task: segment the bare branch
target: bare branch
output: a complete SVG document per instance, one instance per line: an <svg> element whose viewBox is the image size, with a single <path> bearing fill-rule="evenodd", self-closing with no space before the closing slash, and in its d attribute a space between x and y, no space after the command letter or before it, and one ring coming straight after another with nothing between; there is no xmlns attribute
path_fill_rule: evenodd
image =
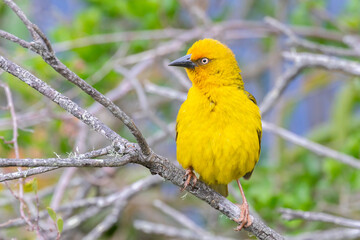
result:
<svg viewBox="0 0 360 240"><path fill-rule="evenodd" d="M174 99L178 100L182 102L186 100L187 96L187 94L173 89L168 87L159 86L150 82L146 82L145 85L145 90L149 93L151 93L159 95L170 99Z"/></svg>
<svg viewBox="0 0 360 240"><path fill-rule="evenodd" d="M195 19L201 24L206 26L210 26L212 22L210 18L206 15L206 13L205 9L202 9L200 5L205 3L206 5L206 1L199 1L195 2L188 0L181 0L180 3L182 3L184 6L194 19Z"/></svg>
<svg viewBox="0 0 360 240"><path fill-rule="evenodd" d="M360 41L360 37L355 35L346 35L348 36L344 36L343 41L345 43L351 47L357 52L360 54L360 47L359 45Z"/></svg>
<svg viewBox="0 0 360 240"><path fill-rule="evenodd" d="M67 158L62 159L60 158L36 159L12 159L0 158L0 167L12 167L16 166L21 167L76 167L117 167L125 165L131 162L131 155L125 155L125 156L118 158L97 159Z"/></svg>
<svg viewBox="0 0 360 240"><path fill-rule="evenodd" d="M90 36L62 42L52 44L56 52L61 52L70 50L76 48L86 47L86 46L102 44L118 42L129 42L137 40L158 40L170 38L174 38L185 31L184 29L173 29L169 28L165 29L153 30L137 31L133 31L116 33L102 34Z"/></svg>
<svg viewBox="0 0 360 240"><path fill-rule="evenodd" d="M69 99L61 94L59 92L52 88L44 82L37 78L29 72L24 69L1 56L0 57L0 68L20 79L31 87L38 91L45 96L76 117L81 120L88 125L93 129L108 139L113 142L118 141L122 143L122 147L127 145L128 141L122 138L108 127L101 122L96 118Z"/></svg>
<svg viewBox="0 0 360 240"><path fill-rule="evenodd" d="M71 178L75 173L77 169L77 168L72 167L70 168L66 168L61 175L59 179L51 199L50 206L55 212L56 212L59 205L67 187L70 182Z"/></svg>
<svg viewBox="0 0 360 240"><path fill-rule="evenodd" d="M192 86L191 82L183 73L180 69L174 68L169 68L168 66L170 62L167 58L166 60L163 61L163 66L164 66L166 70L170 72L172 76L176 76L175 77L179 82L185 90L187 90Z"/></svg>
<svg viewBox="0 0 360 240"><path fill-rule="evenodd" d="M263 101L260 106L260 109L262 116L266 115L268 112L274 105L280 97L288 85L301 71L304 67L300 64L296 64L296 65L289 69L278 79L276 81L275 85L271 91L265 96Z"/></svg>
<svg viewBox="0 0 360 240"><path fill-rule="evenodd" d="M335 71L342 71L342 72L357 76L360 76L360 63L354 61L342 59L325 55L319 54L306 53L284 52L283 57L289 60L293 61L297 64L304 65L304 67L319 67L330 70Z"/></svg>
<svg viewBox="0 0 360 240"><path fill-rule="evenodd" d="M175 137L175 135L171 132L173 131L168 131L166 123L165 123L154 114L151 110L149 106L147 97L143 87L139 80L138 80L136 75L133 74L139 72L139 71L129 71L126 69L121 67L121 66L114 69L124 75L131 83L136 92L142 111L157 125L165 132L169 135ZM136 64L140 66L133 68L136 70L137 68L144 69L150 66L151 62L149 61L145 61L138 64Z"/></svg>
<svg viewBox="0 0 360 240"><path fill-rule="evenodd" d="M101 223L96 226L93 230L86 235L83 239L86 240L98 239L101 235L115 224L118 220L127 204L128 201L116 201L111 211Z"/></svg>
<svg viewBox="0 0 360 240"><path fill-rule="evenodd" d="M30 176L39 174L54 170L59 169L56 167L37 167L39 168L35 168L21 171L22 172L17 172L4 174L0 174L0 182L2 182L16 179L29 177Z"/></svg>
<svg viewBox="0 0 360 240"><path fill-rule="evenodd" d="M160 130L151 136L147 138L147 140L150 146L153 146L167 138L169 135L165 132ZM168 131L172 131L173 133L175 132L176 122L173 122L167 125L167 127Z"/></svg>
<svg viewBox="0 0 360 240"><path fill-rule="evenodd" d="M206 231L200 227L194 222L185 215L169 206L163 202L159 200L155 200L153 204L156 207L163 212L171 217L176 221L185 227L191 230L197 235L202 236L200 235L204 236L208 235L207 231Z"/></svg>
<svg viewBox="0 0 360 240"><path fill-rule="evenodd" d="M19 172L4 174L0 174L0 182L2 182L15 179L28 177L34 175L40 174L46 172L58 169L58 167L36 167L38 168L29 169ZM89 152L82 154L81 154L77 157L78 159L85 158L83 159L89 158L93 158L109 154L109 153L113 153L113 147L107 147Z"/></svg>
<svg viewBox="0 0 360 240"><path fill-rule="evenodd" d="M234 240L231 238L227 238L218 236L208 235L201 235L197 233L187 229L182 229L167 225L160 224L147 221L139 220L135 220L134 223L134 227L139 230L149 234L153 234L162 235L173 238L183 239L206 240Z"/></svg>
<svg viewBox="0 0 360 240"><path fill-rule="evenodd" d="M353 157L340 152L334 150L320 144L311 141L305 138L299 136L289 131L279 127L271 123L269 123L263 120L262 123L263 129L269 132L276 134L285 139L289 141L305 148L313 152L318 155L332 158L338 161L351 166L355 168L360 169L360 160Z"/></svg>
<svg viewBox="0 0 360 240"><path fill-rule="evenodd" d="M129 44L125 43L126 44L122 44L113 56L112 56L102 65L100 69L88 78L87 77L86 81L92 84L94 84L98 82L106 76L114 67L114 63L118 57L119 58L124 57L127 52L129 48Z"/></svg>
<svg viewBox="0 0 360 240"><path fill-rule="evenodd" d="M178 29L168 28L166 29L138 31L131 31L115 33L103 34L95 35L62 42L54 43L53 47L56 52L61 52L70 50L76 48L80 48L93 45L122 42L127 42L139 40L159 40L171 38L175 38L189 30L187 29ZM340 33L335 31L331 31L321 28L297 26L290 28L297 34L308 37L315 37L327 39L335 41L342 41L343 35ZM280 33L276 28L272 29L265 25L249 21L238 20L236 21L231 21L231 26L224 26L225 30L230 27L233 29L244 29L244 28L258 32L261 30L268 30L264 33ZM223 23L219 24L213 24L212 26L216 27L223 26Z"/></svg>
<svg viewBox="0 0 360 240"><path fill-rule="evenodd" d="M0 30L0 37L1 37L8 40L18 44L23 47L28 49L31 46L30 43L11 34L2 30Z"/></svg>
<svg viewBox="0 0 360 240"><path fill-rule="evenodd" d="M13 102L12 95L10 89L7 84L3 83L0 82L0 86L4 89L7 101L8 108L10 112L12 125L12 133L13 135L11 141L6 141L4 142L13 144L14 148L15 158L16 156L15 162L19 161L19 154L18 135L19 137L18 130L17 117L15 111L15 107ZM39 226L37 224L35 225L31 222L26 214L25 215L24 209L26 208L26 204L24 198L24 179L20 178L19 181L19 186L18 195L15 195L15 194L8 185L6 181L5 184L15 198L19 200L20 204L20 209L19 207L21 218L24 219L27 224L30 228L31 229L35 229L36 233L39 238L43 239L43 236L41 235ZM21 172L22 168L18 168L18 171Z"/></svg>
<svg viewBox="0 0 360 240"><path fill-rule="evenodd" d="M47 187L38 191L38 198L40 199L53 193L55 186L50 186L48 187ZM83 184L83 182L79 177L72 179L68 186L70 188L78 187L79 185ZM36 196L31 192L32 193L26 193L24 194L24 198L27 202L35 200ZM0 204L1 207L8 205L12 203L12 199L10 198L4 198L6 199L1 199Z"/></svg>
<svg viewBox="0 0 360 240"><path fill-rule="evenodd" d="M35 30L34 29L33 25L28 19L26 16L16 4L11 0L3 0L5 4L7 4L15 13L25 25L30 33L32 37L34 40L38 40L39 38Z"/></svg>
<svg viewBox="0 0 360 240"><path fill-rule="evenodd" d="M315 51L319 51L328 54L332 55L349 56L360 56L360 54L352 49L341 48L337 47L329 46L324 45L315 43L304 39L300 39L291 29L284 24L275 19L270 17L266 17L265 20L266 22L275 28L279 30L289 37L290 43L291 44L303 47L304 48Z"/></svg>
<svg viewBox="0 0 360 240"><path fill-rule="evenodd" d="M360 236L360 231L359 229L339 228L335 228L333 229L322 231L317 231L315 232L302 234L298 236L294 237L289 237L286 239L291 240L309 240L313 239L320 240L330 240L328 239L335 240L342 240L347 239L349 240L354 239L354 240L359 238Z"/></svg>
<svg viewBox="0 0 360 240"><path fill-rule="evenodd" d="M360 221L336 216L329 214L318 212L308 212L304 211L296 210L282 208L278 210L282 215L282 217L286 220L302 219L312 221L318 221L332 223L343 226L353 228L360 228Z"/></svg>
<svg viewBox="0 0 360 240"><path fill-rule="evenodd" d="M151 222L140 220L135 220L134 223L134 227L137 229L149 234L153 234L162 235L169 237L173 237L183 239L192 239L196 240L201 239L202 236L197 235L193 232L189 230L185 229L181 229L167 225L153 223Z"/></svg>

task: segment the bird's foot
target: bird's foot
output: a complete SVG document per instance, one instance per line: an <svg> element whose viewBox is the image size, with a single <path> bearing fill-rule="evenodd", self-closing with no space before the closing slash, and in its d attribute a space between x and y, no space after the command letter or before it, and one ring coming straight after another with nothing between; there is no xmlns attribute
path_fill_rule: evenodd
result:
<svg viewBox="0 0 360 240"><path fill-rule="evenodd" d="M184 184L184 186L181 190L181 192L182 190L183 192L190 183L192 178L193 186L197 185L196 184L198 179L197 178L194 172L193 171L192 167L190 167L186 169L186 173L185 176L186 180Z"/></svg>
<svg viewBox="0 0 360 240"><path fill-rule="evenodd" d="M252 223L251 216L250 218L249 211L249 205L245 202L240 205L241 204L236 204L240 209L241 210L240 217L239 219L234 219L239 225L238 227L233 230L237 231L241 231L241 230L245 225L245 227L249 227Z"/></svg>

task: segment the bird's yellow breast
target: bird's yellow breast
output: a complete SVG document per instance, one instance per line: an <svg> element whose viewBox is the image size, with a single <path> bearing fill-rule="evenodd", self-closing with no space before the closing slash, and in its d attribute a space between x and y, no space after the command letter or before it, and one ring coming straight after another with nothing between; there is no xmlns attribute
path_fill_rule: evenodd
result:
<svg viewBox="0 0 360 240"><path fill-rule="evenodd" d="M202 178L207 184L227 184L233 180L239 178L252 171L259 157L260 150L259 135L259 130L261 134L261 119L259 109L255 103L251 101L244 90L235 85L212 88L207 93L194 85L189 91L187 100L181 106L177 119L177 158L179 162L185 169L191 166Z"/></svg>

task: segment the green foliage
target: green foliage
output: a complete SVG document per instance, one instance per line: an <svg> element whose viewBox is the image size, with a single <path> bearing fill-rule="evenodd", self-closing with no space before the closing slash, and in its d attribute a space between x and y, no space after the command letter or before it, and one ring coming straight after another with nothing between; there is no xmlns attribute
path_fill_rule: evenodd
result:
<svg viewBox="0 0 360 240"><path fill-rule="evenodd" d="M357 34L360 30L360 15L359 17L360 2L356 0L349 0L344 12L339 18L339 24L340 24L349 29L349 31L357 32Z"/></svg>
<svg viewBox="0 0 360 240"><path fill-rule="evenodd" d="M297 6L291 15L291 21L293 24L300 25L308 25L308 26L312 25L314 20L309 13L316 9L320 9L324 8L326 0L311 1L313 0L299 0Z"/></svg>
<svg viewBox="0 0 360 240"><path fill-rule="evenodd" d="M58 217L56 213L51 207L47 207L47 210L50 217L52 219L56 226L59 233L60 235L63 229L63 220L59 215Z"/></svg>
<svg viewBox="0 0 360 240"><path fill-rule="evenodd" d="M250 18L256 19L263 18L263 16L275 16L275 13L276 9L271 1L263 0L257 0L259 1L254 1L253 6L253 8L251 8L249 15Z"/></svg>
<svg viewBox="0 0 360 240"><path fill-rule="evenodd" d="M33 179L27 182L26 183L24 186L24 191L27 192L35 192L33 193L37 194L38 187L38 183L37 178L33 178Z"/></svg>
<svg viewBox="0 0 360 240"><path fill-rule="evenodd" d="M56 212L50 207L47 207L47 210L49 215L54 222L56 222L57 218Z"/></svg>
<svg viewBox="0 0 360 240"><path fill-rule="evenodd" d="M57 220L57 227L60 234L62 233L63 227L63 220L60 216Z"/></svg>

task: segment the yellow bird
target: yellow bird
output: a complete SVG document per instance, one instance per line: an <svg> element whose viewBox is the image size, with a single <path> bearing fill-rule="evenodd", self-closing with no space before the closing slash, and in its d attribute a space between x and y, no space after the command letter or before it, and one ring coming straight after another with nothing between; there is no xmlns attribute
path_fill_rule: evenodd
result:
<svg viewBox="0 0 360 240"><path fill-rule="evenodd" d="M197 178L193 170L199 174L202 181L208 184L215 190L226 197L228 194L227 185L236 179L244 202L239 206L241 210L241 216L236 221L240 224L236 230L241 230L244 225L250 226L252 222L249 216L249 207L239 180L242 177L249 179L260 156L262 129L260 111L254 97L244 89L244 85L235 56L227 46L214 39L203 39L194 43L185 56L171 62L168 66L176 66L185 67L188 76L192 83L186 101L182 104L177 117L176 133L177 151L177 160L186 171L184 189L190 184L191 178L195 186Z"/></svg>

